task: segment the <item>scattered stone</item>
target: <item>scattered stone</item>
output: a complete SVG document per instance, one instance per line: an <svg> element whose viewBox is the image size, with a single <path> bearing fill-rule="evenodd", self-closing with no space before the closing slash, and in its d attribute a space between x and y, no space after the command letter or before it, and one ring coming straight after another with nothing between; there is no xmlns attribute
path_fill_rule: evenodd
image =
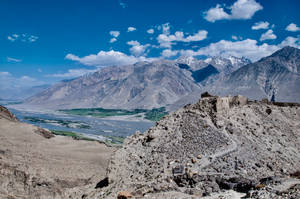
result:
<svg viewBox="0 0 300 199"><path fill-rule="evenodd" d="M117 199L126 199L131 198L134 196L128 191L122 191L118 194Z"/></svg>
<svg viewBox="0 0 300 199"><path fill-rule="evenodd" d="M109 182L108 177L105 178L97 183L95 187L95 189L102 188L108 186Z"/></svg>
<svg viewBox="0 0 300 199"><path fill-rule="evenodd" d="M41 135L46 138L49 139L53 137L55 137L55 136L50 130L39 127L37 127L37 129L35 131L36 133Z"/></svg>
<svg viewBox="0 0 300 199"><path fill-rule="evenodd" d="M205 92L201 94L201 98L211 97L215 97L207 92Z"/></svg>
<svg viewBox="0 0 300 199"><path fill-rule="evenodd" d="M179 174L183 174L184 172L184 166L182 165L178 165L180 166L177 166L172 169L173 175Z"/></svg>
<svg viewBox="0 0 300 199"><path fill-rule="evenodd" d="M266 111L266 112L269 116L272 112L272 109L271 108L267 108Z"/></svg>
<svg viewBox="0 0 300 199"><path fill-rule="evenodd" d="M263 103L269 103L269 100L266 98L264 98L260 101Z"/></svg>
<svg viewBox="0 0 300 199"><path fill-rule="evenodd" d="M123 190L132 190L134 194L139 190L143 190L143 196L148 195L154 198L171 198L170 191L176 193L178 199L180 194L190 194L197 193L198 197L207 196L224 190L242 192L254 198L281 198L275 193L271 193L272 187L283 182L274 179L268 180L272 176L280 175L284 178L294 178L298 175L288 175L299 169L300 161L300 147L297 139L300 135L299 123L300 119L300 111L295 107L282 105L278 106L271 103L249 102L244 96L224 97L210 96L212 97L203 97L197 104L187 106L159 121L156 126L142 135L129 137L127 142L115 154L108 170L108 176L112 183L102 189L112 192L112 198L117 197L117 193ZM266 111L269 107L275 114L270 117L266 117ZM149 134L156 136L149 143L144 144ZM266 196L264 192L275 194L271 197ZM191 198L196 196L185 196L181 198ZM171 133L166 133L166 125Z"/></svg>
<svg viewBox="0 0 300 199"><path fill-rule="evenodd" d="M234 96L231 101L231 106L243 106L247 104L248 104L248 98L245 97L240 95L236 95L238 96Z"/></svg>

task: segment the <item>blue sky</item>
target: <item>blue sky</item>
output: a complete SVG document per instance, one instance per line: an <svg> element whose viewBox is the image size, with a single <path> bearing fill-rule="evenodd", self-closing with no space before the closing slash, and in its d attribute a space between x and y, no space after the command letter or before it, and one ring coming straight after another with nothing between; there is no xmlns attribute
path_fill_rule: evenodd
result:
<svg viewBox="0 0 300 199"><path fill-rule="evenodd" d="M25 1L17 0L0 0L0 90L18 89L42 84L53 83L63 79L73 78L106 66L130 64L139 61L151 61L157 59L173 59L179 56L194 56L198 57L215 56L243 56L255 61L264 56L269 55L285 45L300 46L300 4L298 0L225 0L221 1L207 0L105 0L98 1L94 0L29 0Z"/></svg>

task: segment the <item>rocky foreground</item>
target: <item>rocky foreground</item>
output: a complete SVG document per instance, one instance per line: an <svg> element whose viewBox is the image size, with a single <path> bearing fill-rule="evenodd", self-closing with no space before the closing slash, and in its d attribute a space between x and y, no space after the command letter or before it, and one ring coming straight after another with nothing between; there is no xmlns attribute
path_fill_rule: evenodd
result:
<svg viewBox="0 0 300 199"><path fill-rule="evenodd" d="M33 199L37 198L50 199L82 198L87 188L95 186L99 180L105 177L105 173L109 160L114 149L93 141L74 140L70 137L54 136L50 131L27 124L19 122L16 117L5 108L0 105L0 199Z"/></svg>
<svg viewBox="0 0 300 199"><path fill-rule="evenodd" d="M154 127L144 134L138 133L126 139L123 147L115 153L109 164L106 178L99 182L96 189L88 189L85 198L197 198L203 197L208 198L300 198L300 154L300 108L298 104L286 103L271 103L267 101L256 102L248 102L247 98L240 96L220 98L204 94L202 99L194 105L188 105L172 114L165 117Z"/></svg>

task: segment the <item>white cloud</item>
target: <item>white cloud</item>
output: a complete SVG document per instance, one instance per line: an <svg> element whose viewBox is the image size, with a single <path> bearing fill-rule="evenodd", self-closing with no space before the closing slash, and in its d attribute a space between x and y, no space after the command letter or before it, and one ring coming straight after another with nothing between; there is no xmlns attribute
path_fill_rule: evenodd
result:
<svg viewBox="0 0 300 199"><path fill-rule="evenodd" d="M235 2L231 8L231 18L234 19L251 19L254 14L258 11L263 9L263 7L258 3L254 0L239 0Z"/></svg>
<svg viewBox="0 0 300 199"><path fill-rule="evenodd" d="M11 35L10 35L6 38L9 40L13 42L19 40L23 42L27 42L31 43L36 41L39 37L32 35L23 34L19 35L17 34L13 34Z"/></svg>
<svg viewBox="0 0 300 199"><path fill-rule="evenodd" d="M111 38L110 41L110 43L113 43L117 41L117 39L115 38Z"/></svg>
<svg viewBox="0 0 300 199"><path fill-rule="evenodd" d="M266 22L260 21L262 22L256 22L252 27L251 26L252 30L267 29L268 29L269 25L269 22L265 21Z"/></svg>
<svg viewBox="0 0 300 199"><path fill-rule="evenodd" d="M234 35L232 35L232 39L234 40L238 40L238 37Z"/></svg>
<svg viewBox="0 0 300 199"><path fill-rule="evenodd" d="M300 29L296 24L292 23L288 25L285 30L293 32L296 32L300 30Z"/></svg>
<svg viewBox="0 0 300 199"><path fill-rule="evenodd" d="M178 52L177 50L166 49L162 51L161 55L164 57L168 58L174 56L175 56L179 53Z"/></svg>
<svg viewBox="0 0 300 199"><path fill-rule="evenodd" d="M152 29L148 29L147 32L147 33L152 34L154 33L154 29L150 28Z"/></svg>
<svg viewBox="0 0 300 199"><path fill-rule="evenodd" d="M141 44L137 41L128 41L127 44L132 46L139 45Z"/></svg>
<svg viewBox="0 0 300 199"><path fill-rule="evenodd" d="M12 73L6 72L0 72L0 83L1 81L0 88L0 92L6 90L14 91L16 89L28 88L30 87L44 84L44 82L42 81L40 81L28 76L16 77L11 74Z"/></svg>
<svg viewBox="0 0 300 199"><path fill-rule="evenodd" d="M289 36L290 37L286 37L285 40L282 41L278 46L281 48L287 46L291 46L296 48L300 48L300 39L299 37L297 38Z"/></svg>
<svg viewBox="0 0 300 199"><path fill-rule="evenodd" d="M273 40L277 38L277 37L273 32L273 30L269 29L271 30L269 30L261 35L260 40L260 41L269 40Z"/></svg>
<svg viewBox="0 0 300 199"><path fill-rule="evenodd" d="M39 37L35 36L32 35L28 37L28 41L31 42L35 42L38 38Z"/></svg>
<svg viewBox="0 0 300 199"><path fill-rule="evenodd" d="M244 39L246 40L239 41L235 41L221 40L218 42L209 44L208 46L200 48L198 51L187 50L183 50L179 53L182 55L195 56L201 55L210 56L217 56L228 57L232 55L238 57L246 57L252 60L252 61L256 61L261 58L267 56L268 56L280 48L279 46L275 45L269 45L265 43L260 45L258 45L256 40L248 39Z"/></svg>
<svg viewBox="0 0 300 199"><path fill-rule="evenodd" d="M217 4L215 8L211 8L203 14L205 14L205 17L204 17L207 21L212 22L216 22L214 21L225 19L229 19L230 17L230 15L226 13L222 7L218 4Z"/></svg>
<svg viewBox="0 0 300 199"><path fill-rule="evenodd" d="M7 57L7 61L10 62L21 62L23 60L14 58L10 57Z"/></svg>
<svg viewBox="0 0 300 199"><path fill-rule="evenodd" d="M80 69L69 69L68 72L64 73L59 73L55 74L47 75L49 77L53 77L66 78L70 78L79 77L89 73L91 73L95 72L99 69L91 70L82 68Z"/></svg>
<svg viewBox="0 0 300 199"><path fill-rule="evenodd" d="M176 31L174 35L164 34L162 34L158 35L157 40L159 43L161 47L163 47L170 48L173 43L172 42L180 41L181 42L187 42L200 41L206 39L207 35L208 32L205 30L199 30L198 32L193 35L188 35L190 36L185 37L183 32L179 31Z"/></svg>
<svg viewBox="0 0 300 199"><path fill-rule="evenodd" d="M128 27L128 28L127 32L131 32L136 30L136 28L134 27Z"/></svg>
<svg viewBox="0 0 300 199"><path fill-rule="evenodd" d="M209 33L205 30L199 30L196 34L192 35L189 36L184 39L183 38L183 42L186 42L199 41L203 40L207 38L207 33Z"/></svg>
<svg viewBox="0 0 300 199"><path fill-rule="evenodd" d="M228 19L226 20L239 19L251 19L254 14L258 11L263 9L263 7L258 3L254 0L237 0L233 5L229 7L230 13L227 13L224 9L220 4L217 4L215 8L210 8L208 11L204 12L204 17L207 21L212 22L214 22L218 20L223 20Z"/></svg>
<svg viewBox="0 0 300 199"><path fill-rule="evenodd" d="M147 54L145 53L146 49L151 45L149 44L142 45L137 41L130 41L126 43L131 46L133 46L129 49L131 54L137 57L141 56L145 56Z"/></svg>
<svg viewBox="0 0 300 199"><path fill-rule="evenodd" d="M13 42L14 41L17 39L11 36L8 36L7 39Z"/></svg>
<svg viewBox="0 0 300 199"><path fill-rule="evenodd" d="M156 59L154 58L147 58L143 56L137 57L131 55L129 56L123 53L118 51L111 50L109 51L101 51L97 54L92 54L87 56L81 57L81 58L75 55L71 54L67 54L65 58L70 60L77 61L85 65L92 66L100 67L118 65L123 65L132 64L141 61L152 61Z"/></svg>
<svg viewBox="0 0 300 199"><path fill-rule="evenodd" d="M120 32L118 31L110 31L109 34L114 37L117 38L120 34Z"/></svg>

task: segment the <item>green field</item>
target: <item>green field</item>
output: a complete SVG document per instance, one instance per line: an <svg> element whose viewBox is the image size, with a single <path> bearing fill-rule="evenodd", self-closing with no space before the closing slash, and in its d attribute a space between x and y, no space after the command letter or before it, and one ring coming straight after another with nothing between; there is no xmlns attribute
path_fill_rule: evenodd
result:
<svg viewBox="0 0 300 199"><path fill-rule="evenodd" d="M85 129L89 129L92 127L87 124L83 122L73 121L66 120L54 119L45 119L34 117L25 116L24 119L35 123L44 123L57 125L69 128L76 128Z"/></svg>
<svg viewBox="0 0 300 199"><path fill-rule="evenodd" d="M70 132L66 131L52 130L51 131L52 133L56 135L66 136L71 137L74 139L79 140L94 141L96 141L96 139L94 139L86 137L85 136L78 133Z"/></svg>
<svg viewBox="0 0 300 199"><path fill-rule="evenodd" d="M151 110L143 109L126 110L122 109L112 109L94 108L90 108L70 109L66 109L60 110L60 111L68 114L86 116L103 117L117 116L136 115L136 117L141 117L141 116L137 114L143 114L146 116L143 118L153 121L157 121L167 114L169 114L165 111L165 107L160 107L162 108L155 108Z"/></svg>
<svg viewBox="0 0 300 199"><path fill-rule="evenodd" d="M160 107L162 108L155 108L145 113L145 119L147 119L153 121L158 121L163 117L169 113L165 111L165 107Z"/></svg>
<svg viewBox="0 0 300 199"><path fill-rule="evenodd" d="M87 137L82 134L73 132L65 131L55 130L51 130L52 133L56 135L65 136L71 137L76 140L96 141L99 141L96 139L92 139L94 138ZM122 145L125 138L124 137L116 136L105 136L106 140L104 142L106 145L111 146L115 146L117 147Z"/></svg>

